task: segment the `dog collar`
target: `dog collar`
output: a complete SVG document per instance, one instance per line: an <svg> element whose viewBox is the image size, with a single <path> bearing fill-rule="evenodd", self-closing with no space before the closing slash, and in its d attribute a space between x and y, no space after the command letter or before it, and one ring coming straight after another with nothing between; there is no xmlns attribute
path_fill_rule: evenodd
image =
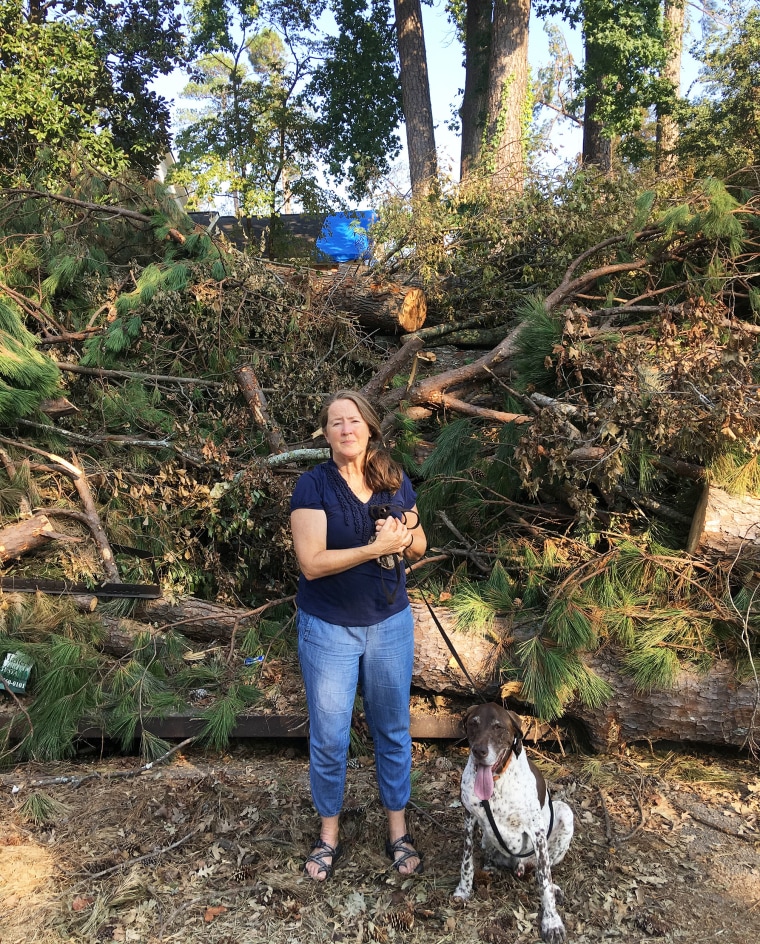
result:
<svg viewBox="0 0 760 944"><path fill-rule="evenodd" d="M514 746L516 742L516 738L513 743L505 753L505 757L503 763L494 768L493 776L494 782L505 772L514 756Z"/></svg>

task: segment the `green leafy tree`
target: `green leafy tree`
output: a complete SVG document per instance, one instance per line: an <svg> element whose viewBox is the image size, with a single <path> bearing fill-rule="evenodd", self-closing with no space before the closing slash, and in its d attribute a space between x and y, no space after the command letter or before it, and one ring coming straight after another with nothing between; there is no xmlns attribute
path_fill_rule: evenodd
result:
<svg viewBox="0 0 760 944"><path fill-rule="evenodd" d="M393 29L386 0L334 0L333 11L338 33L325 36L316 21L327 5L284 0L271 0L259 6L227 0L196 0L191 10L192 48L198 55L186 94L200 105L183 116L184 125L176 140L180 148L180 165L173 177L189 186L197 202L210 200L221 192L229 193L240 216L267 213L274 219L296 199L305 210L320 210L335 200L324 175L324 165L333 181L348 182L351 195L358 200L387 169L400 148L396 132L401 115Z"/></svg>
<svg viewBox="0 0 760 944"><path fill-rule="evenodd" d="M675 89L665 73L668 48L660 0L540 0L536 8L539 15L559 15L573 26L581 26L585 53L584 65L577 73L576 92L578 103L584 106L583 162L609 168L610 142L613 137L622 137L625 152L633 159L642 159L649 149L641 134L648 110L656 105L661 111L674 100Z"/></svg>
<svg viewBox="0 0 760 944"><path fill-rule="evenodd" d="M244 217L279 214L297 196L306 208L316 209L325 202L318 181L318 167L314 155L318 141L317 121L296 88L298 65L291 69L281 37L270 28L249 36L245 34L231 54L221 50L207 54L196 62L196 80L185 91L202 105L176 137L181 157L172 177L194 191L195 203L207 201L226 191L231 196L236 212Z"/></svg>
<svg viewBox="0 0 760 944"><path fill-rule="evenodd" d="M60 179L72 161L66 151L73 147L81 160L115 174L130 164L150 176L169 145L169 104L149 87L153 79L170 71L178 61L183 43L174 9L178 0L142 0L136 3L93 0L89 2L0 0L0 164L6 181L15 182L44 163L50 183Z"/></svg>
<svg viewBox="0 0 760 944"><path fill-rule="evenodd" d="M348 180L350 194L358 199L389 169L391 160L397 156L401 146L396 130L403 116L395 54L395 36L386 0L336 0L332 10L339 30L338 35L326 37L323 48L323 58L311 77L311 88L319 103L320 122L329 172L335 180Z"/></svg>
<svg viewBox="0 0 760 944"><path fill-rule="evenodd" d="M700 76L703 92L693 105L683 107L682 130L678 149L680 157L692 163L699 174L727 175L740 168L756 165L760 162L760 33L760 12L755 8L747 11L738 6L732 13L727 32L710 34L702 49L695 52L702 65Z"/></svg>

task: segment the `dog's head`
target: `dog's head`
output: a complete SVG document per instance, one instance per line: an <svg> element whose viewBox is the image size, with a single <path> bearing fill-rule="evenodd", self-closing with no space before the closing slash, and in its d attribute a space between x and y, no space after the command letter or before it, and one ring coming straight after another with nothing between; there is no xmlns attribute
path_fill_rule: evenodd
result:
<svg viewBox="0 0 760 944"><path fill-rule="evenodd" d="M465 717L465 730L471 752L479 763L484 763L490 747L491 754L501 755L507 749L516 756L521 754L524 736L519 715L496 703L471 706Z"/></svg>
<svg viewBox="0 0 760 944"><path fill-rule="evenodd" d="M475 766L475 774L473 786L474 794L482 801L488 801L493 794L496 780L514 758L519 757L522 751L523 734L520 718L514 713L495 703L475 706L468 711L465 720L466 733L470 748L471 761Z"/></svg>

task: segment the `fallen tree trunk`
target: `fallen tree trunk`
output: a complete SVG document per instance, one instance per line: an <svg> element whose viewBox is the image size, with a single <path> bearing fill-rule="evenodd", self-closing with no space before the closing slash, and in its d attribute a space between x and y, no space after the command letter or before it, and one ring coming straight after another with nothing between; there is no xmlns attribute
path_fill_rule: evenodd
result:
<svg viewBox="0 0 760 944"><path fill-rule="evenodd" d="M567 708L566 716L582 723L592 748L601 752L616 750L633 741L668 741L727 746L741 748L756 747L760 736L760 713L758 709L758 685L753 681L739 683L735 665L729 661L714 664L705 674L689 669L682 669L671 688L644 692L637 690L632 679L624 674L613 649L586 658L587 664L609 684L613 692L604 706L594 709L574 703Z"/></svg>
<svg viewBox="0 0 760 944"><path fill-rule="evenodd" d="M424 324L427 313L427 305L425 293L421 288L386 282L379 283L366 278L359 278L340 273L336 275L314 276L310 279L309 286L312 296L318 303L353 315L365 327L391 334L416 331Z"/></svg>
<svg viewBox="0 0 760 944"><path fill-rule="evenodd" d="M692 554L717 556L722 559L743 558L760 558L760 499L744 496L735 496L707 484L703 491L694 516L687 544L687 551Z"/></svg>
<svg viewBox="0 0 760 944"><path fill-rule="evenodd" d="M53 540L55 532L52 524L44 514L37 514L32 517L24 519L0 529L0 562L10 560L35 550Z"/></svg>
<svg viewBox="0 0 760 944"><path fill-rule="evenodd" d="M719 663L702 675L684 668L671 689L648 692L637 691L634 681L622 671L621 662L615 649L586 654L586 664L606 681L613 692L605 705L594 710L574 701L567 706L563 720L580 723L593 749L603 751L615 750L627 742L667 740L745 748L759 732L758 688L754 681L740 683L730 662ZM498 668L501 637L507 626L498 619L493 634L482 636L458 632L454 615L444 607L435 607L435 613L480 691L476 693L453 657L426 606L416 600L412 604L415 626L415 653L412 685L427 692L465 697L498 699L501 689ZM140 618L158 624L161 631L172 628L200 642L230 645L234 634L257 615L255 611L226 607L189 597L175 603L164 600L142 601ZM128 633L122 621L119 638L113 637L107 645L126 645Z"/></svg>

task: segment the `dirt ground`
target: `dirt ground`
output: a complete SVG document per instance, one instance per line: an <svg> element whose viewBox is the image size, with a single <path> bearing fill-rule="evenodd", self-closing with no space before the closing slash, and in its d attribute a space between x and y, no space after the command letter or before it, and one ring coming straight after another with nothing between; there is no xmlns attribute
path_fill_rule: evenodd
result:
<svg viewBox="0 0 760 944"><path fill-rule="evenodd" d="M0 818L0 942L208 942L212 944L401 941L436 944L484 941L488 944L537 941L537 894L534 880L478 872L477 896L463 909L454 907L450 897L458 881L462 817L458 796L460 775L466 761L466 748L447 742L415 743L413 804L408 822L425 857L425 875L404 878L393 872L384 856L384 818L376 797L372 758L362 756L351 762L343 826L344 854L328 884L315 885L302 874L303 855L316 831L316 818L310 805L305 741L245 742L218 756L192 748L143 773L136 758L92 758L52 765L25 765L2 773L2 814ZM657 748L631 749L617 757L531 751L556 793L570 803L576 815L576 834L568 856L554 873L566 896L562 910L570 942L710 941L743 944L760 940L760 769L752 757ZM30 797L52 800L46 824L29 820Z"/></svg>

